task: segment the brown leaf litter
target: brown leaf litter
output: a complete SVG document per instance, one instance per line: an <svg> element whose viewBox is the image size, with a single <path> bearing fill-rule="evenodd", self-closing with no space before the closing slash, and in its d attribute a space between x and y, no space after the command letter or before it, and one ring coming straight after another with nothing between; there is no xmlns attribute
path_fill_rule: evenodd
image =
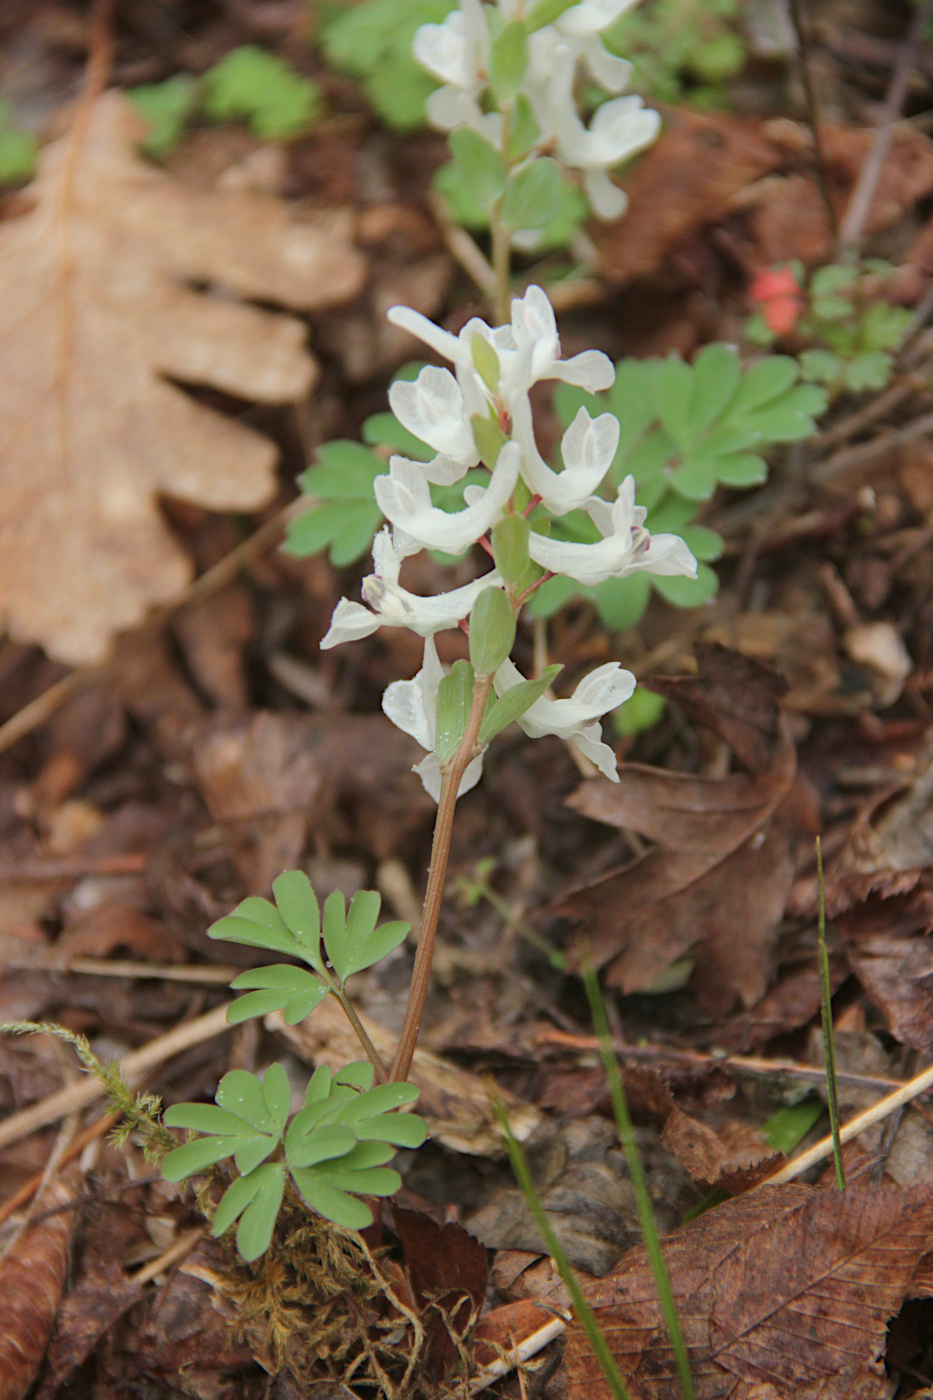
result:
<svg viewBox="0 0 933 1400"><path fill-rule="evenodd" d="M843 1192L788 1185L762 1188L728 1202L678 1230L665 1241L665 1257L683 1330L698 1400L888 1400L892 1390L882 1361L887 1323L911 1294L911 1280L933 1230L933 1190L927 1184L904 1191L855 1186ZM681 1389L644 1246L632 1250L608 1278L585 1285L584 1292L635 1400L679 1400ZM607 1400L612 1395L577 1320L569 1327L566 1358L569 1394Z"/></svg>
<svg viewBox="0 0 933 1400"><path fill-rule="evenodd" d="M742 656L715 647L698 650L699 678L651 684L676 700L689 717L711 728L729 746L747 771L722 778L705 778L632 764L621 765L619 786L587 782L567 803L589 818L636 832L657 844L633 862L563 896L557 908L577 922L573 938L587 941L596 966L609 965L608 982L628 992L647 989L674 960L695 948L695 988L708 1008L727 1012L736 996L748 1008L761 998L768 984L771 950L793 880L795 835L801 822L793 791L797 755L780 719L777 700L781 687L776 677ZM744 933L737 945L735 929Z"/></svg>
<svg viewBox="0 0 933 1400"><path fill-rule="evenodd" d="M83 140L74 132L44 148L28 212L0 223L0 369L5 387L0 406L0 473L4 502L0 541L0 597L11 637L43 644L52 656L72 664L101 660L114 633L139 621L149 606L178 594L190 577L190 564L160 519L156 497L169 494L217 510L256 510L273 495L275 447L254 431L195 402L169 381L201 385L249 400L284 404L306 396L318 373L298 317L262 310L252 302L272 302L298 311L344 303L363 284L364 261L350 245L347 218L303 222L281 201L244 190L188 188L134 154L143 125L122 95L111 91L96 101Z"/></svg>

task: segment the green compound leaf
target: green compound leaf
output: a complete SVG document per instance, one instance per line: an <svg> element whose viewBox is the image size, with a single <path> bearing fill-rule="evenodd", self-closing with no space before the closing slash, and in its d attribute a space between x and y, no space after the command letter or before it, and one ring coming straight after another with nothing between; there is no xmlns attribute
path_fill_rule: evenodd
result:
<svg viewBox="0 0 933 1400"><path fill-rule="evenodd" d="M438 688L436 707L436 749L440 763L447 763L454 755L464 734L471 707L475 679L473 668L468 661L461 659L454 663L449 674L442 679Z"/></svg>
<svg viewBox="0 0 933 1400"><path fill-rule="evenodd" d="M502 221L511 230L530 230L543 229L559 216L560 211L562 182L560 169L556 161L549 157L542 157L527 164L508 177L502 202Z"/></svg>
<svg viewBox="0 0 933 1400"><path fill-rule="evenodd" d="M206 1104L181 1104L170 1107L164 1115L165 1126L188 1128L210 1134L168 1153L162 1165L165 1180L177 1181L233 1155L240 1175L246 1175L268 1158L281 1140L289 1107L288 1081L283 1068L277 1065L267 1071L268 1086L246 1070L234 1070L224 1076L215 1095L217 1106Z"/></svg>
<svg viewBox="0 0 933 1400"><path fill-rule="evenodd" d="M282 953L309 961L308 950L299 942L274 905L261 897L250 896L239 904L231 914L215 922L208 930L208 936L214 939L237 942Z"/></svg>
<svg viewBox="0 0 933 1400"><path fill-rule="evenodd" d="M369 448L352 441L334 441L319 448L317 463L302 474L298 481L302 491L314 500L315 506L288 522L285 550L298 557L309 557L329 547L331 562L337 567L344 567L357 561L370 550L373 536L384 519L374 499L374 480L388 471L388 462Z"/></svg>
<svg viewBox="0 0 933 1400"><path fill-rule="evenodd" d="M273 883L272 888L278 910L289 929L305 952L308 959L318 971L322 970L319 948L320 942L320 915L318 901L307 876L301 870L292 870L281 873Z"/></svg>
<svg viewBox="0 0 933 1400"><path fill-rule="evenodd" d="M155 160L164 157L177 147L182 138L185 126L197 107L200 93L200 84L191 75L180 73L159 84L139 86L128 91L127 95L131 103L148 124L148 133L140 144L140 149Z"/></svg>
<svg viewBox="0 0 933 1400"><path fill-rule="evenodd" d="M449 144L458 173L476 204L482 209L488 211L501 196L506 182L506 165L504 159L491 143L470 127L462 126L454 129L449 135Z"/></svg>
<svg viewBox="0 0 933 1400"><path fill-rule="evenodd" d="M284 1169L282 1165L270 1163L262 1166L233 1182L222 1198L215 1212L212 1224L212 1236L221 1237L239 1217L240 1221L236 1236L238 1251L243 1259L250 1262L258 1258L268 1249L284 1193Z"/></svg>
<svg viewBox="0 0 933 1400"><path fill-rule="evenodd" d="M651 581L647 575L639 573L622 579L610 579L592 589L592 597L601 620L611 631L625 631L634 626L640 619L647 608L651 592Z"/></svg>
<svg viewBox="0 0 933 1400"><path fill-rule="evenodd" d="M479 733L480 743L487 744L511 723L520 719L535 701L541 697L562 669L561 665L554 664L546 668L541 677L520 682L492 701L484 714Z"/></svg>
<svg viewBox="0 0 933 1400"><path fill-rule="evenodd" d="M630 737L653 728L662 718L666 703L663 697L641 686L637 686L632 696L612 713L612 722L616 733L624 737Z"/></svg>
<svg viewBox="0 0 933 1400"><path fill-rule="evenodd" d="M231 51L204 76L204 110L209 119L219 122L245 120L257 136L267 139L286 139L303 133L313 125L320 109L320 89L313 81L299 74L285 62L269 52L254 45L245 45Z"/></svg>
<svg viewBox="0 0 933 1400"><path fill-rule="evenodd" d="M239 975L230 985L233 990L258 989L239 999L227 1010L227 1021L231 1024L239 1024L246 1020L282 1010L287 1025L296 1025L313 1011L327 996L329 988L309 971L286 964L280 964L250 970Z"/></svg>
<svg viewBox="0 0 933 1400"><path fill-rule="evenodd" d="M424 23L441 23L456 5L456 0L366 0L323 22L321 40L325 56L331 67L362 80L365 93L377 114L386 125L400 131L412 130L425 122L424 103L437 84L416 62L412 54L412 42L416 31Z"/></svg>
<svg viewBox="0 0 933 1400"><path fill-rule="evenodd" d="M708 565L702 563L698 564L698 576L694 579L675 577L654 577L652 583L657 592L668 602L677 608L695 608L706 602L718 592L719 584L717 575Z"/></svg>

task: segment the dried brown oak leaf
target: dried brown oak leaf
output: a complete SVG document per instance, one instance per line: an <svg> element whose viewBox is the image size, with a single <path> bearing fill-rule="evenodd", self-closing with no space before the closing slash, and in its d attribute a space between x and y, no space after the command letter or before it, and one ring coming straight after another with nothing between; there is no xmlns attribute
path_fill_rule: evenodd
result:
<svg viewBox="0 0 933 1400"><path fill-rule="evenodd" d="M696 947L695 992L709 1011L723 1015L738 996L746 1008L755 1004L767 989L772 945L793 880L796 814L789 800L796 771L796 754L779 718L777 679L754 661L720 647L700 647L698 677L651 684L677 701L690 718L711 728L726 741L747 770L716 780L633 764L620 765L618 786L587 782L568 799L568 805L593 820L635 831L657 843L644 856L562 896L557 909L579 921L575 935L588 940L595 965L610 964L608 980L628 993L646 989L677 958Z"/></svg>
<svg viewBox="0 0 933 1400"><path fill-rule="evenodd" d="M688 1350L697 1400L882 1400L888 1400L895 1387L883 1364L887 1322L911 1293L911 1279L933 1230L933 1188L925 1185L902 1191L850 1186L844 1193L795 1184L762 1188L729 1201L677 1231L664 1242L664 1254ZM682 1393L645 1250L640 1246L625 1256L610 1277L586 1283L584 1291L634 1400L680 1400ZM568 1394L608 1400L612 1393L576 1320L567 1331Z"/></svg>
<svg viewBox="0 0 933 1400"><path fill-rule="evenodd" d="M150 605L173 597L190 578L190 563L162 522L156 498L168 494L216 510L254 510L271 499L275 446L250 428L199 404L169 381L178 380L264 403L294 402L308 392L316 373L300 320L248 304L263 301L303 310L348 301L361 286L365 269L341 219L305 223L274 198L240 190L190 188L135 155L140 121L121 95L112 91L97 100L86 125L44 149L27 214L0 222L0 619L15 639L42 644L51 655L70 664L100 660L117 630L136 624Z"/></svg>

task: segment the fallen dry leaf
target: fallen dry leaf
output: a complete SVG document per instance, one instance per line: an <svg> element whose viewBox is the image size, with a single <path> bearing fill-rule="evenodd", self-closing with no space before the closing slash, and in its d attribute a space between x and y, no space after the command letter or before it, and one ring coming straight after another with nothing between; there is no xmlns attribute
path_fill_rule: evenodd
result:
<svg viewBox="0 0 933 1400"><path fill-rule="evenodd" d="M933 1052L933 920L933 894L923 888L909 895L887 899L875 897L845 914L837 922L837 928L845 937L847 954L853 970L872 1000L884 1014L891 1034L901 1043L928 1054Z"/></svg>
<svg viewBox="0 0 933 1400"><path fill-rule="evenodd" d="M563 896L558 909L580 922L576 935L587 940L596 966L610 963L609 982L631 992L646 989L678 957L697 944L695 989L708 1009L723 1014L737 995L747 1008L759 1000L767 986L771 947L793 881L796 808L790 797L796 766L795 752L778 718L775 677L747 658L717 647L699 649L700 676L656 685L688 713L724 738L750 771L712 780L633 764L621 765L619 786L587 782L567 802L588 818L635 831L657 843L645 856Z"/></svg>
<svg viewBox="0 0 933 1400"><path fill-rule="evenodd" d="M425 1212L403 1209L396 1206L393 1210L393 1222L401 1243L407 1272L416 1304L421 1313L426 1335L425 1371L433 1381L447 1376L459 1353L452 1334L462 1338L477 1318L485 1297L488 1278L486 1250L476 1237L452 1221L440 1226Z"/></svg>
<svg viewBox="0 0 933 1400"><path fill-rule="evenodd" d="M697 1400L889 1400L892 1390L883 1362L887 1321L902 1305L933 1228L933 1188L927 1185L904 1191L852 1186L842 1193L794 1184L760 1189L723 1204L669 1236L663 1249L688 1349ZM585 1283L584 1290L634 1400L679 1400L682 1393L645 1250L640 1246L627 1255L609 1278ZM577 1321L567 1331L568 1394L608 1400L612 1393Z"/></svg>
<svg viewBox="0 0 933 1400"><path fill-rule="evenodd" d="M81 1181L77 1169L72 1168L52 1182L41 1198L40 1210L53 1210L57 1207L67 1207L30 1226L13 1245L0 1264L0 1400L22 1400L36 1376L55 1318L65 1280L70 1242L75 1223L75 1212L71 1209Z"/></svg>
<svg viewBox="0 0 933 1400"><path fill-rule="evenodd" d="M757 1129L738 1120L728 1120L719 1133L675 1105L668 1116L661 1138L662 1145L675 1155L693 1179L708 1187L718 1187L732 1195L738 1195L750 1189L779 1168L785 1160L783 1153L773 1151Z"/></svg>
<svg viewBox="0 0 933 1400"><path fill-rule="evenodd" d="M151 605L175 595L191 576L189 562L161 520L156 498L163 493L219 510L255 510L272 493L275 447L249 428L206 408L167 381L178 380L271 404L305 396L316 374L301 321L247 304L258 300L303 310L348 301L363 283L364 261L350 246L346 222L302 223L280 201L244 190L190 188L135 156L141 121L115 91L98 99L83 135L78 129L44 150L28 213L0 224L0 377L0 478L4 510L0 528L0 598L10 634L72 664L100 660L115 632L135 624Z"/></svg>
<svg viewBox="0 0 933 1400"><path fill-rule="evenodd" d="M607 226L593 225L591 231L599 248L601 272L612 282L626 283L653 273L668 265L675 250L693 230L723 216L738 193L783 162L783 153L764 135L761 122L718 113L710 114L677 109L664 109L664 130L659 142L642 156L624 183L631 203L624 219Z"/></svg>

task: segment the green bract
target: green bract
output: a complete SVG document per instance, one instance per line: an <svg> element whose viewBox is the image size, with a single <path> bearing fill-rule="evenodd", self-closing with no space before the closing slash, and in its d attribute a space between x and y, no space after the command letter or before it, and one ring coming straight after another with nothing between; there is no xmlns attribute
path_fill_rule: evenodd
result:
<svg viewBox="0 0 933 1400"><path fill-rule="evenodd" d="M447 762L454 756L464 733L471 706L474 683L474 670L470 663L461 659L454 663L449 674L442 679L438 688L436 712L436 750L441 764Z"/></svg>
<svg viewBox="0 0 933 1400"><path fill-rule="evenodd" d="M229 915L215 923L208 931L211 938L242 943L291 956L307 964L313 972L286 964L257 968L241 973L230 986L251 991L232 1005L227 1016L232 1024L281 1009L288 1024L295 1024L309 1014L332 990L342 991L349 976L374 964L402 943L411 925L397 920L376 928L382 896L373 891L358 891L347 912L341 893L332 893L325 902L322 928L317 899L308 879L301 871L287 871L273 882L274 903L259 897L249 896Z"/></svg>
<svg viewBox="0 0 933 1400"><path fill-rule="evenodd" d="M373 1086L374 1068L366 1062L352 1062L334 1077L326 1067L318 1068L308 1086L304 1105L287 1128L291 1089L283 1066L272 1064L262 1080L243 1070L230 1071L222 1080L214 1104L177 1104L166 1111L165 1124L208 1134L170 1152L163 1161L163 1174L168 1181L179 1181L232 1156L239 1174L223 1195L214 1215L212 1233L219 1237L238 1219L237 1247L244 1260L254 1260L267 1250L283 1197L286 1169L299 1193L315 1211L341 1226L360 1229L372 1223L372 1211L352 1193L376 1196L393 1194L401 1185L397 1171L383 1167L398 1147L420 1147L427 1135L426 1125L416 1115L396 1111L416 1101L419 1091L408 1082Z"/></svg>
<svg viewBox="0 0 933 1400"><path fill-rule="evenodd" d="M480 593L471 611L469 639L470 657L474 673L478 676L492 676L511 653L516 633L516 621L512 606L503 590L496 587L488 587Z"/></svg>

